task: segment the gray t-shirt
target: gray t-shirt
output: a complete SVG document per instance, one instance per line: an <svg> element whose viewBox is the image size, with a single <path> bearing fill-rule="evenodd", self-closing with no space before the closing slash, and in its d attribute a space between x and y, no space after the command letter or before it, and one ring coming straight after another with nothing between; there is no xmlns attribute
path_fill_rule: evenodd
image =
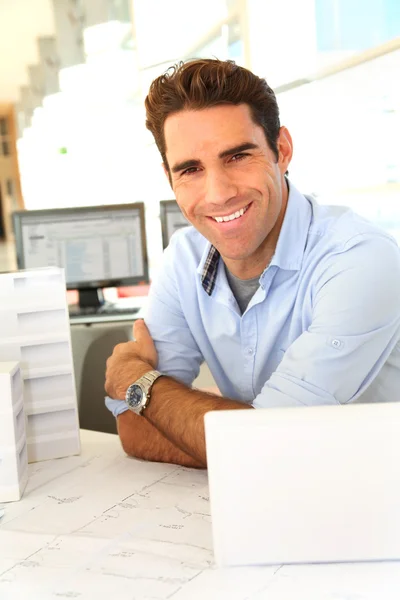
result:
<svg viewBox="0 0 400 600"><path fill-rule="evenodd" d="M243 315L251 299L255 293L259 286L259 282L260 276L251 279L245 280L240 279L232 274L224 264L225 270L229 285Z"/></svg>

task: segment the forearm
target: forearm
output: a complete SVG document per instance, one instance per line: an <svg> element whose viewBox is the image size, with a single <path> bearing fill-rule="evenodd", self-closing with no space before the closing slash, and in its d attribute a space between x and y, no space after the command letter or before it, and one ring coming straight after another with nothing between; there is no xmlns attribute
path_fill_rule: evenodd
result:
<svg viewBox="0 0 400 600"><path fill-rule="evenodd" d="M123 449L128 455L145 460L159 462L171 463L194 468L205 468L205 465L188 455L177 447L170 441L155 427L146 419L128 410L117 417L117 427Z"/></svg>
<svg viewBox="0 0 400 600"><path fill-rule="evenodd" d="M219 410L249 409L253 406L211 394L191 389L169 377L161 377L155 383L152 389L151 401L143 413L144 418L155 427L173 444L202 465L206 466L206 454L204 424L204 416L208 411Z"/></svg>

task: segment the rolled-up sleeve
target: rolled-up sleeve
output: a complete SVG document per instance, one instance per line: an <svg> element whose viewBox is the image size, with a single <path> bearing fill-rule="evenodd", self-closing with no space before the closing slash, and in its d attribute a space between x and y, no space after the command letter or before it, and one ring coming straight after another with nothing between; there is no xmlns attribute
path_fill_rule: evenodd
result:
<svg viewBox="0 0 400 600"><path fill-rule="evenodd" d="M158 357L157 369L164 374L173 377L190 387L199 373L203 357L191 332L183 308L185 304L188 310L194 300L190 298L188 290L194 290L189 286L186 290L179 290L176 281L174 270L177 263L174 241L171 241L170 247L166 248L162 267L156 279L151 285L146 312L145 321L156 348ZM117 417L128 409L126 403L106 397L105 401L107 408ZM193 273L189 271L186 278L197 276L194 268Z"/></svg>
<svg viewBox="0 0 400 600"><path fill-rule="evenodd" d="M390 237L361 235L354 238L339 252L335 252L325 257L316 268L312 292L312 323L287 349L280 364L255 399L253 405L258 408L323 404L341 404L353 401L365 391L377 375L400 339L400 250Z"/></svg>

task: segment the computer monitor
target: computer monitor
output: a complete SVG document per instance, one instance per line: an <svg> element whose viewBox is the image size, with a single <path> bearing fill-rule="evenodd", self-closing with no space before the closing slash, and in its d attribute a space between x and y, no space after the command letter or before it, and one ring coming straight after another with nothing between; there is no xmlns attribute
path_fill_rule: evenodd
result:
<svg viewBox="0 0 400 600"><path fill-rule="evenodd" d="M174 232L183 227L190 225L190 224L182 213L176 200L165 200L160 202L160 216L162 232L163 250L168 246L171 237Z"/></svg>
<svg viewBox="0 0 400 600"><path fill-rule="evenodd" d="M145 229L145 211L143 203L37 210L15 211L13 217L18 269L58 266L65 269L67 289L79 290L79 307L96 307L103 303L103 288L149 283L148 264Z"/></svg>

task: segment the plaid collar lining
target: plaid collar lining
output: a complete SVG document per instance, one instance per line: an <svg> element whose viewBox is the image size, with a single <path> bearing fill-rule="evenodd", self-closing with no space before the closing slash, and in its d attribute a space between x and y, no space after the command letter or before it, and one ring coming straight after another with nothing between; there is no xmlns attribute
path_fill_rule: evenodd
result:
<svg viewBox="0 0 400 600"><path fill-rule="evenodd" d="M203 269L201 279L203 288L210 297L214 288L217 276L220 254L216 248L211 245L210 249L207 256Z"/></svg>

